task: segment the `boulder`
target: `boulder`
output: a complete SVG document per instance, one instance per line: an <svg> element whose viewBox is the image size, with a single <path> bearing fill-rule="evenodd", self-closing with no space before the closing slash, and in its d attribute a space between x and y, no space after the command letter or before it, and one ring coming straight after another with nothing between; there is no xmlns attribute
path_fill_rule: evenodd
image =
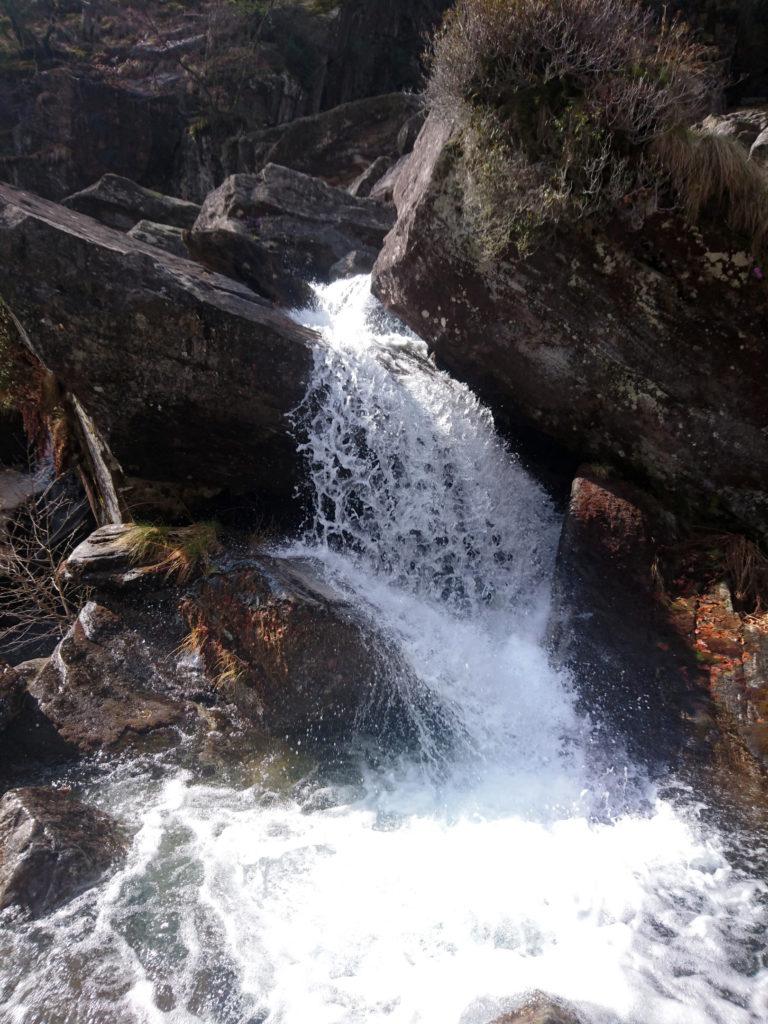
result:
<svg viewBox="0 0 768 1024"><path fill-rule="evenodd" d="M124 855L126 838L117 823L105 813L84 804L66 791L39 787L9 790L0 800L0 910L14 905L34 917L49 913L94 884Z"/></svg>
<svg viewBox="0 0 768 1024"><path fill-rule="evenodd" d="M107 588L124 588L140 581L146 574L146 567L134 564L125 541L131 529L131 524L107 524L94 531L69 554L59 571L62 578L85 587L100 590Z"/></svg>
<svg viewBox="0 0 768 1024"><path fill-rule="evenodd" d="M394 197L395 189L400 178L408 164L410 157L410 153L399 158L390 168L372 187L369 196L370 198L379 202L394 203Z"/></svg>
<svg viewBox="0 0 768 1024"><path fill-rule="evenodd" d="M89 600L52 657L12 670L1 691L8 722L0 753L14 761L74 759L96 753L145 752L176 745L182 733L192 737L194 750L211 740L211 728L227 742L234 737L289 737L321 742L365 733L403 744L432 734L436 748L450 742L456 727L449 712L437 704L374 624L323 580L309 561L256 554L239 546L220 549L197 580L185 582L147 566L126 564L118 527L100 528L70 556L62 572L93 588L99 603Z"/></svg>
<svg viewBox="0 0 768 1024"><path fill-rule="evenodd" d="M195 642L220 694L272 734L320 741L360 733L387 736L389 741L413 739L419 725L443 742L451 727L449 715L434 703L396 651L358 611L321 579L307 561L260 556L249 563L206 578L183 605L191 630L190 639Z"/></svg>
<svg viewBox="0 0 768 1024"><path fill-rule="evenodd" d="M190 258L189 250L185 240L185 229L142 219L129 230L128 235L137 240L164 250L174 255L184 258Z"/></svg>
<svg viewBox="0 0 768 1024"><path fill-rule="evenodd" d="M538 993L530 997L522 1007L512 1012L506 1013L495 1019L491 1024L580 1024L581 1019L571 1010L562 1004L542 994Z"/></svg>
<svg viewBox="0 0 768 1024"><path fill-rule="evenodd" d="M13 730L14 741L27 756L44 760L81 757L100 752L155 750L178 741L179 730L189 730L199 725L200 712L193 700L206 690L206 681L197 667L184 660L177 649L181 636L173 633L172 610L170 620L162 621L162 606L156 605L157 625L153 629L142 616L135 624L123 611L117 612L91 601L86 604L53 655L27 683L27 706Z"/></svg>
<svg viewBox="0 0 768 1024"><path fill-rule="evenodd" d="M374 272L374 291L387 306L428 342L443 367L470 384L505 421L585 459L615 463L623 474L644 481L675 510L768 536L768 404L762 383L768 376L763 272L720 223L708 222L695 229L669 213L655 213L637 231L631 218L618 215L601 229L563 229L525 258L510 258L487 265L476 257L461 213L464 184L459 145L448 126L431 114L395 190L399 221L387 238Z"/></svg>
<svg viewBox="0 0 768 1024"><path fill-rule="evenodd" d="M331 281L361 274L369 274L375 263L378 253L373 249L359 249L349 253L343 258L332 265L328 275Z"/></svg>
<svg viewBox="0 0 768 1024"><path fill-rule="evenodd" d="M71 397L95 460L103 463L99 487L107 519L119 517L121 507L186 509L224 490L240 494L257 492L276 509L287 508L293 500L300 462L286 416L304 396L319 337L273 309L250 289L118 232L80 214L0 184L0 294L12 310L31 347ZM108 501L105 477L112 477L117 497Z"/></svg>
<svg viewBox="0 0 768 1024"><path fill-rule="evenodd" d="M394 221L393 211L369 199L358 198L297 171L271 164L258 175L233 175L208 196L189 238L190 248L198 260L266 292L264 277L267 268L279 267L283 281L295 282L295 278L329 280L332 266L353 250L378 250ZM299 296L290 292L285 298L296 300Z"/></svg>
<svg viewBox="0 0 768 1024"><path fill-rule="evenodd" d="M18 716L21 710L24 692L22 677L17 669L5 664L0 664L0 743L5 732Z"/></svg>
<svg viewBox="0 0 768 1024"><path fill-rule="evenodd" d="M621 480L612 479L598 468L584 467L574 481L557 554L549 635L553 664L571 671L584 709L594 719L607 744L629 747L632 754L654 766L677 761L682 751L713 726L705 693L697 687L698 674L695 653L670 620L657 567L658 545L665 539L663 518L648 496Z"/></svg>
<svg viewBox="0 0 768 1024"><path fill-rule="evenodd" d="M69 208L94 218L107 226L126 231L145 220L179 228L192 228L201 208L197 204L170 196L164 195L141 186L129 179L115 174L105 174L98 181L87 188L63 199L62 203Z"/></svg>
<svg viewBox="0 0 768 1024"><path fill-rule="evenodd" d="M369 196L372 189L376 184L390 168L393 162L391 158L382 156L373 161L349 186L347 190L351 195L363 198Z"/></svg>
<svg viewBox="0 0 768 1024"><path fill-rule="evenodd" d="M323 112L300 118L283 125L241 135L231 140L224 151L223 166L231 173L258 173L269 163L277 164L321 178L333 185L347 186L374 160L381 156L395 158L399 155L398 138L403 124L422 107L420 98L404 93L392 93L341 104Z"/></svg>
<svg viewBox="0 0 768 1024"><path fill-rule="evenodd" d="M715 135L727 136L739 142L749 151L751 159L764 161L767 155L766 150L768 143L768 107L764 106L733 111L725 114L713 114L708 116L703 123L704 128Z"/></svg>

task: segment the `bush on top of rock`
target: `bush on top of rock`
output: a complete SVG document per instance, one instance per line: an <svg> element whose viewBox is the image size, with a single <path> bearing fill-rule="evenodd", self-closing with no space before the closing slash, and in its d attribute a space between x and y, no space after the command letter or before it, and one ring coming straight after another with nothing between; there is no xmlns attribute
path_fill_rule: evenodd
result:
<svg viewBox="0 0 768 1024"><path fill-rule="evenodd" d="M764 172L734 140L689 127L704 115L721 84L718 64L680 20L660 19L635 0L607 0L599 5L589 0L461 0L447 17L434 45L429 101L437 114L458 122L466 179L464 211L486 257L498 257L512 245L524 255L548 227L626 208L642 218L657 208L661 192L668 192L693 221L711 204L720 207L734 229L747 235L760 250L768 228L768 189Z"/></svg>

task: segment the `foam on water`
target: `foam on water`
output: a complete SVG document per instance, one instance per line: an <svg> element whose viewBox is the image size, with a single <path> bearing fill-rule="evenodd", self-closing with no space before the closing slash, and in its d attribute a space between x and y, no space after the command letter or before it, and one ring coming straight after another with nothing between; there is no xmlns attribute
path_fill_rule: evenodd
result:
<svg viewBox="0 0 768 1024"><path fill-rule="evenodd" d="M452 742L438 742L431 719L421 723L422 750L408 754L352 745L340 762L328 766L277 748L262 757L252 785L203 784L186 771L161 764L120 766L89 786L88 796L128 822L140 822L125 868L102 886L35 926L12 921L0 936L0 1019L51 1024L132 1020L216 1024L384 1024L484 1024L537 988L572 1002L591 1024L760 1024L768 1019L768 973L761 959L766 921L764 883L730 866L719 837L659 795L629 763L607 763L575 705L570 682L549 667L542 640L558 523L547 497L497 440L490 417L468 390L434 369L418 341L385 318L359 278L320 290L318 309L301 316L323 330L328 346L318 354L312 386L296 418L318 511L306 538L287 554L307 556L371 618L451 722Z"/></svg>

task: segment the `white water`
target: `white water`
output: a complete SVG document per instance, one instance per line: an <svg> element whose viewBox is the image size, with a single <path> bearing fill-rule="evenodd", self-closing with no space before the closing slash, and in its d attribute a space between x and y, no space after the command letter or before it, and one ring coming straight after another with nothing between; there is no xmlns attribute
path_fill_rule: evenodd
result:
<svg viewBox="0 0 768 1024"><path fill-rule="evenodd" d="M418 342L386 325L360 279L322 289L320 310L304 316L327 335L328 351L318 358L313 387L296 419L304 439L319 513L305 541L291 553L308 555L371 616L444 712L437 720L413 706L420 748L408 754L352 744L340 763L318 765L308 756L274 749L243 768L238 782L207 783L173 766L123 767L90 786L89 797L138 827L127 866L108 882L38 925L12 924L0 937L0 1020L76 1024L128 1021L293 1024L484 1024L537 988L571 1002L589 1024L763 1024L768 1018L768 972L759 962L766 922L763 883L730 867L718 836L658 795L628 764L605 764L576 708L568 681L551 670L541 643L558 522L547 499L494 437L491 419L466 389L433 370Z"/></svg>

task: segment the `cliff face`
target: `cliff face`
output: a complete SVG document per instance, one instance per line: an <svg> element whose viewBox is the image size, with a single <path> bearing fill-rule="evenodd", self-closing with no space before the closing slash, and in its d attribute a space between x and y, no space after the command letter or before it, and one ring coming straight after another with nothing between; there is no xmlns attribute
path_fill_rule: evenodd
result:
<svg viewBox="0 0 768 1024"><path fill-rule="evenodd" d="M374 271L374 290L381 300L425 339L446 368L468 382L506 419L533 429L579 457L615 465L654 490L668 505L695 522L717 522L766 536L768 464L764 440L768 431L768 401L764 387L768 365L764 339L768 324L764 273L739 239L714 220L694 229L673 213L657 213L638 224L619 214L603 226L559 231L526 258L509 258L486 266L473 255L461 213L464 180L452 127L430 116L395 195L399 215Z"/></svg>
<svg viewBox="0 0 768 1024"><path fill-rule="evenodd" d="M333 34L322 98L323 107L330 107L357 98L398 90L412 90L421 87L423 71L422 55L426 51L429 39L444 12L450 5L449 0L394 0L385 4L375 0L351 0L341 6Z"/></svg>
<svg viewBox="0 0 768 1024"><path fill-rule="evenodd" d="M429 36L447 5L444 0L421 0L416 5L355 0L340 4L279 2L262 11L209 0L190 9L153 3L130 7L104 0L83 20L80 5L40 4L31 9L23 44L10 30L0 37L0 178L55 200L87 186L106 171L121 174L146 186L200 200L229 173L247 168L233 166L230 157L241 135L262 131L355 100L403 90L419 91L423 84L422 56Z"/></svg>

